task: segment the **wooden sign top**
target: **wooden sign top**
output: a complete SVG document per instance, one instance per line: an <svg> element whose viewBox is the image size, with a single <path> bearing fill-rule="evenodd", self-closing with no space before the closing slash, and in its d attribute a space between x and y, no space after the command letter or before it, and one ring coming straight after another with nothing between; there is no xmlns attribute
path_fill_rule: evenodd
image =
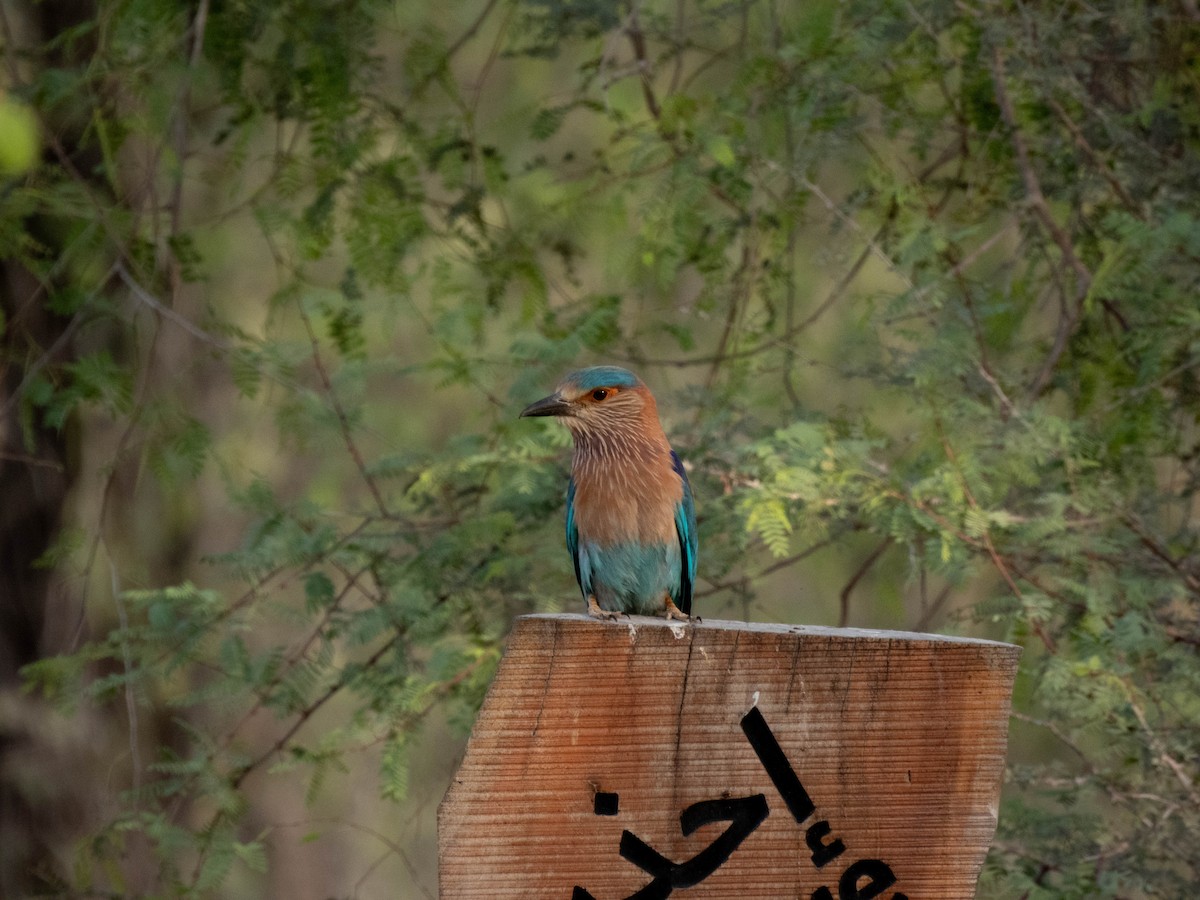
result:
<svg viewBox="0 0 1200 900"><path fill-rule="evenodd" d="M895 641L962 644L981 648L986 647L1001 648L1004 655L1020 654L1021 648L1007 642L932 633L860 628L840 628L811 625L745 622L741 621L704 618L694 624L668 620L662 617L624 616L610 623L600 623L589 615L578 613L540 613L519 616L517 622L545 620L556 622L575 622L587 624L604 624L622 626L635 632L642 627L667 629L677 636L693 628L701 632L709 630L729 630L747 633L801 635L815 637L825 636L837 639L856 638Z"/></svg>
<svg viewBox="0 0 1200 900"><path fill-rule="evenodd" d="M865 900L872 898L970 898L994 830L1006 746L1009 700L1019 647L991 641L895 632L705 621L695 625L638 617L607 624L579 615L538 615L517 619L506 654L475 727L463 764L439 811L441 897L556 898L563 900L654 900L686 888L689 898L724 897Z"/></svg>

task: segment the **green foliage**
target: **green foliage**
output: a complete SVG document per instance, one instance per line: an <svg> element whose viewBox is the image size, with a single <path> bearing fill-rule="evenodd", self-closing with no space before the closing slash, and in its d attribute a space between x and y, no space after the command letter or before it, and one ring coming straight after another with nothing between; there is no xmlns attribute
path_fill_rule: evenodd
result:
<svg viewBox="0 0 1200 900"><path fill-rule="evenodd" d="M562 430L514 417L572 366L598 360L630 364L651 383L699 498L701 611L836 618L771 594L765 576L782 569L836 594L855 623L954 628L1024 643L1009 783L981 897L1183 897L1200 878L1200 616L1200 535L1194 513L1200 481L1200 96L1200 37L1187 4L995 5L864 3L633 4L532 0L432 12L365 2L290 1L189 6L113 1L59 40L77 48L76 64L50 64L47 46L32 48L28 82L9 86L54 135L74 126L87 169L47 163L4 183L0 244L39 285L32 301L63 320L68 355L1 319L30 449L35 425L80 431L97 512L83 503L55 561L112 588L89 602L93 639L26 668L27 681L67 709L169 711L171 727L132 758L120 808L86 840L70 878L79 891L125 891L122 861L135 838L156 854L150 895L218 895L232 882L256 884L269 862L261 837L249 837L249 780L301 776L311 805L372 752L380 796L404 801L420 728L434 711L465 730L485 691L513 614L578 606L560 531L568 440ZM200 493L225 513L205 566L169 567L200 515L186 499ZM865 585L900 598L890 610L865 606ZM144 509L162 533L121 533Z"/></svg>

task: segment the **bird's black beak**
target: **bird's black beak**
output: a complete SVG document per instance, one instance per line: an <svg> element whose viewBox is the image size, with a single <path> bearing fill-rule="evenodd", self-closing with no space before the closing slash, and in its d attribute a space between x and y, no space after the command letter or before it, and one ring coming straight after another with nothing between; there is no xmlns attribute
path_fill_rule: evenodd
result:
<svg viewBox="0 0 1200 900"><path fill-rule="evenodd" d="M564 399L561 394L555 393L531 404L522 411L519 417L536 417L572 415L572 405Z"/></svg>

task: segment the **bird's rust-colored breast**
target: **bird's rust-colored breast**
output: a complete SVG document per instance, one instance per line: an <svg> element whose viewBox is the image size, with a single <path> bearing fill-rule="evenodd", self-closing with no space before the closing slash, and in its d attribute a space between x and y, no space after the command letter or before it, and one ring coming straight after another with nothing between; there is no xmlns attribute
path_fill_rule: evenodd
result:
<svg viewBox="0 0 1200 900"><path fill-rule="evenodd" d="M576 458L573 473L576 481L574 515L580 538L605 545L634 541L642 543L672 543L676 542L675 510L682 498L682 481L670 466L669 450L648 459L609 460L601 458Z"/></svg>

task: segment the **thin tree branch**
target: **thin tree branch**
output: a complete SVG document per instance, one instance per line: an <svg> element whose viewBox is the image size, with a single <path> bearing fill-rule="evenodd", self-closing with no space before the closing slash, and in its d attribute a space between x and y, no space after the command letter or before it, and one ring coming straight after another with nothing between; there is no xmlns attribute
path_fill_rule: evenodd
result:
<svg viewBox="0 0 1200 900"><path fill-rule="evenodd" d="M1144 710L1135 699L1135 688L1126 679L1121 679L1129 705L1145 735L1152 750L1157 754L1159 761L1169 769L1177 778L1193 806L1200 806L1200 793L1195 786L1196 776L1194 772L1188 772L1180 762L1171 755L1160 737L1150 726Z"/></svg>
<svg viewBox="0 0 1200 900"><path fill-rule="evenodd" d="M1104 178L1113 192L1124 206L1139 219L1145 219L1144 215L1132 197L1118 179L1106 160L1090 145L1082 131L1055 97L1050 94L1043 99L1070 133L1077 146L1088 158Z"/></svg>
<svg viewBox="0 0 1200 900"><path fill-rule="evenodd" d="M637 2L633 2L623 33L629 38L641 86L645 106L656 123L661 126L662 122L662 108L653 87L653 68L648 56L648 52L644 33L641 28ZM727 206L739 213L745 213L744 207L717 184L710 181L707 185L708 192ZM677 159L682 159L686 154L673 135L666 133L660 126L659 135Z"/></svg>
<svg viewBox="0 0 1200 900"><path fill-rule="evenodd" d="M890 536L884 538L864 560L843 588L839 596L840 607L838 627L844 628L848 625L850 595L857 585L883 554L893 544Z"/></svg>
<svg viewBox="0 0 1200 900"><path fill-rule="evenodd" d="M452 60L470 40L475 37L486 20L492 13L500 0L487 0L482 10L466 29L446 50L430 70L420 77L409 92L409 96L414 98L419 96L440 74L446 70Z"/></svg>
<svg viewBox="0 0 1200 900"><path fill-rule="evenodd" d="M168 242L180 234L183 210L184 165L188 154L188 127L191 107L192 79L201 59L210 4L210 0L199 0L192 26L192 43L188 60L188 72L183 81L176 105L172 127L176 169L174 173L169 203L170 217ZM167 247L170 258L169 277L173 297L178 293L182 282L182 264L172 248ZM157 168L157 161L152 170Z"/></svg>
<svg viewBox="0 0 1200 900"><path fill-rule="evenodd" d="M1182 578L1188 589L1195 594L1200 594L1200 578L1182 562L1174 558L1169 552L1143 525L1137 518L1132 515L1124 516L1125 525L1132 530L1144 547Z"/></svg>
<svg viewBox="0 0 1200 900"><path fill-rule="evenodd" d="M11 410L19 402L24 391L45 366L55 359L71 339L83 321L83 312L99 292L97 288L81 305L79 309L47 350L39 355L24 372L21 379L0 408L0 418L6 419ZM112 276L113 268L103 278L104 283Z"/></svg>
<svg viewBox="0 0 1200 900"><path fill-rule="evenodd" d="M1010 571L1008 566L996 549L988 529L984 527L980 539L994 566L1016 598L1024 603L1024 595ZM970 507L982 513L982 508L974 496L942 425L939 420L936 425L946 456L958 475L964 494ZM1048 651L1052 653L1056 651L1056 642L1042 627L1039 622L1030 621L1030 626L1043 643Z"/></svg>
<svg viewBox="0 0 1200 900"><path fill-rule="evenodd" d="M356 443L348 416L332 384L331 379L323 362L318 339L310 317L304 309L298 306L300 316L310 340L314 365L316 371L338 421L344 443L375 502L380 513L386 519L391 519L391 514L379 488L366 466L365 461Z"/></svg>
<svg viewBox="0 0 1200 900"><path fill-rule="evenodd" d="M1056 722L1039 719L1022 712L1014 710L1010 715L1017 720L1043 728L1056 737L1080 759L1084 766L1086 774L1094 774L1094 770L1091 762L1078 745L1067 736Z"/></svg>
<svg viewBox="0 0 1200 900"><path fill-rule="evenodd" d="M128 270L123 262L119 260L114 266L114 271L136 298L158 315L170 321L196 339L226 353L233 353L236 349L231 343L211 334L198 326L150 293Z"/></svg>
<svg viewBox="0 0 1200 900"><path fill-rule="evenodd" d="M301 658L307 655L309 649L325 630L331 619L341 608L344 601L355 588L359 587L358 579L369 571L370 564L362 566L356 573L347 573L346 580L341 589L328 606L318 623L311 629L307 637L297 645L282 661L272 678L255 690L256 700L242 715L236 723L228 729L219 746L222 751L231 745L237 734L245 724L267 705L275 688L284 680Z"/></svg>
<svg viewBox="0 0 1200 900"><path fill-rule="evenodd" d="M116 564L110 557L109 563L112 595L118 616L123 671L125 676L124 695L129 730L128 739L131 761L132 776L131 780L134 809L140 808L142 779L143 774L140 750L140 734L138 708L133 679L133 672L136 667L132 657L129 639L129 624L126 608L122 599L120 581Z"/></svg>
<svg viewBox="0 0 1200 900"><path fill-rule="evenodd" d="M997 47L993 52L993 74L995 94L1002 118L1008 128L1018 167L1024 185L1027 205L1058 247L1064 262L1075 274L1075 293L1072 303L1062 296L1062 308L1052 348L1029 388L1030 395L1036 397L1041 395L1049 384L1055 368L1082 313L1083 302L1089 292L1093 277L1091 272L1077 255L1069 235L1057 222L1050 209L1034 167L1008 91L1002 51Z"/></svg>
<svg viewBox="0 0 1200 900"><path fill-rule="evenodd" d="M1030 157L1023 133L1016 118L1015 110L1008 92L1002 52L998 48L994 51L993 64L996 97L1004 121L1010 130L1010 136L1017 159L1018 168L1025 186L1027 201L1036 216L1043 224L1060 250L1064 259L1077 275L1076 296L1080 301L1085 297L1092 279L1092 274L1076 254L1069 235L1058 223L1051 212Z"/></svg>
<svg viewBox="0 0 1200 900"><path fill-rule="evenodd" d="M652 116L658 122L661 118L661 107L655 94L651 80L652 72L648 59L644 33L641 29L637 3L633 2L625 30L633 50L641 85L644 103Z"/></svg>
<svg viewBox="0 0 1200 900"><path fill-rule="evenodd" d="M827 209L863 238L867 243L868 248L885 266L893 274L905 283L906 287L911 290L915 287L907 275L903 274L896 262L889 257L877 241L886 232L887 220L874 237L868 236L863 227L848 213L841 209L819 185L807 178L802 178L798 181L802 186L820 199Z"/></svg>
<svg viewBox="0 0 1200 900"><path fill-rule="evenodd" d="M306 722L330 700L348 685L349 679L344 670L343 676L330 686L317 698L298 713L295 721L271 746L249 762L242 765L230 781L231 788L238 789L246 777L283 749ZM396 633L370 656L360 667L353 670L370 669L400 641L401 633Z"/></svg>
<svg viewBox="0 0 1200 900"><path fill-rule="evenodd" d="M705 590L696 592L694 596L699 598L715 594L722 590L726 590L759 579L800 562L834 543L834 538L830 537L822 540L793 555L777 561L763 568L753 575L740 578L726 582L709 582L712 586Z"/></svg>
<svg viewBox="0 0 1200 900"><path fill-rule="evenodd" d="M912 627L912 631L924 631L938 614L951 593L952 586L947 583L938 593L933 602L925 606L920 616Z"/></svg>

